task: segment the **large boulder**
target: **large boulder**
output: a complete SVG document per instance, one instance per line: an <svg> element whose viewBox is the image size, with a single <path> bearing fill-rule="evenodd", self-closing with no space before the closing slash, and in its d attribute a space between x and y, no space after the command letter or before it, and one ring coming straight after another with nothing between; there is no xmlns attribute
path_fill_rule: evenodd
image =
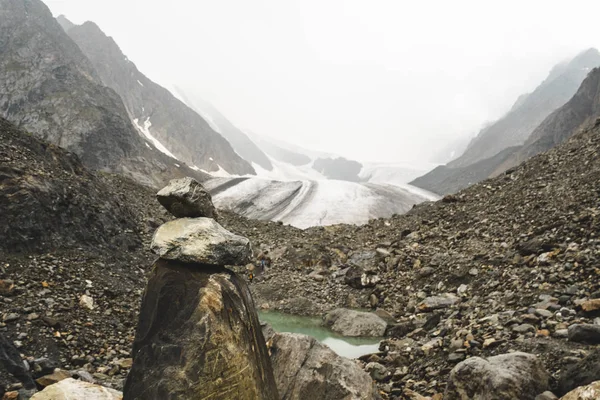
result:
<svg viewBox="0 0 600 400"><path fill-rule="evenodd" d="M329 348L309 336L289 333L274 333L268 329L264 331L266 336L278 390L282 399L290 400L323 399L368 400L379 399L375 386L369 375L354 362L338 355Z"/></svg>
<svg viewBox="0 0 600 400"><path fill-rule="evenodd" d="M564 396L559 399L562 400L595 400L600 399L600 381L597 381L585 386L579 387L568 393Z"/></svg>
<svg viewBox="0 0 600 400"><path fill-rule="evenodd" d="M535 355L519 352L495 356L485 359L477 357L470 358L456 365L450 374L444 398L446 400L534 400L537 395L547 390L550 376L539 359Z"/></svg>
<svg viewBox="0 0 600 400"><path fill-rule="evenodd" d="M201 217L216 218L217 214L210 195L199 182L190 177L171 180L168 185L157 193L157 199L161 205L165 207L171 214L178 218L184 218L188 217L192 218Z"/></svg>
<svg viewBox="0 0 600 400"><path fill-rule="evenodd" d="M47 387L42 391L35 394L31 397L31 400L117 400L123 400L122 393L112 389L87 382L76 380L72 378L68 378Z"/></svg>
<svg viewBox="0 0 600 400"><path fill-rule="evenodd" d="M563 371L559 377L558 382L558 394L562 395L578 387L586 385L596 381L600 381L600 349L596 349L589 354L582 360Z"/></svg>
<svg viewBox="0 0 600 400"><path fill-rule="evenodd" d="M24 388L28 390L35 389L36 385L31 374L22 359L19 350L8 340L0 333L0 363L6 371L21 382Z"/></svg>
<svg viewBox="0 0 600 400"><path fill-rule="evenodd" d="M323 319L323 324L335 332L339 333L344 336L348 336L357 337L361 336L366 337L383 337L387 328L387 322L377 315L369 312L363 312L347 309L336 309L326 314Z"/></svg>
<svg viewBox="0 0 600 400"><path fill-rule="evenodd" d="M166 223L160 226L155 233L152 241L151 248L161 259L176 260L184 262L214 265L246 265L251 255L250 241L246 238L229 232L214 220L209 218L180 218Z"/></svg>
<svg viewBox="0 0 600 400"><path fill-rule="evenodd" d="M222 267L186 263L159 259L152 270L143 298L133 349L133 365L125 383L124 393L127 400L137 400L209 399L213 400L240 399L278 400L274 377L255 307L246 283L232 272Z"/></svg>

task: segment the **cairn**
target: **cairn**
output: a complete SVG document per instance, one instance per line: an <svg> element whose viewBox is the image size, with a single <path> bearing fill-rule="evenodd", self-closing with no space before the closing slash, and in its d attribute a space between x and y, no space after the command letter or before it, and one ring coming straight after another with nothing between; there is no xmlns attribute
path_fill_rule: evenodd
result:
<svg viewBox="0 0 600 400"><path fill-rule="evenodd" d="M269 356L254 304L246 283L225 266L246 264L251 254L249 239L230 233L214 219L217 215L209 193L196 180L185 178L172 181L157 194L158 201L177 218L160 226L154 235L151 248L160 257L154 264L143 298L133 349L133 365L125 383L124 400L209 399L214 400L237 399L276 400L278 396Z"/></svg>

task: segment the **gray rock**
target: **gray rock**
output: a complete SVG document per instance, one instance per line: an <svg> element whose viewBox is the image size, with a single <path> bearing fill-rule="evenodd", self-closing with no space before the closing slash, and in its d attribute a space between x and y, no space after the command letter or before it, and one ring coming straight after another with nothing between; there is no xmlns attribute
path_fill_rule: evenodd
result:
<svg viewBox="0 0 600 400"><path fill-rule="evenodd" d="M387 328L387 322L380 317L373 313L356 311L347 309L336 309L326 314L323 319L323 324L332 330L345 336L357 337L361 336L366 337L383 337Z"/></svg>
<svg viewBox="0 0 600 400"><path fill-rule="evenodd" d="M547 390L550 376L539 359L535 355L519 352L496 356L485 359L477 357L470 358L460 363L451 371L444 399L449 400L511 400L515 399L526 400L534 400L537 395Z"/></svg>
<svg viewBox="0 0 600 400"><path fill-rule="evenodd" d="M385 379L389 374L389 372L387 368L383 365L379 363L375 362L369 362L365 367L365 371L367 371L373 379L377 381L381 381Z"/></svg>
<svg viewBox="0 0 600 400"><path fill-rule="evenodd" d="M209 218L182 218L165 223L155 232L151 246L152 250L163 259L194 263L216 265L246 265L251 254L250 243L248 239L229 232L214 220Z"/></svg>
<svg viewBox="0 0 600 400"><path fill-rule="evenodd" d="M270 333L265 332L278 391L282 399L290 400L321 399L370 400L380 399L373 382L369 375L355 363L334 353L331 349L309 336L289 333Z"/></svg>
<svg viewBox="0 0 600 400"><path fill-rule="evenodd" d="M513 332L519 333L521 334L529 332L534 332L537 330L536 329L533 325L529 324L519 324L521 325L514 326L512 329Z"/></svg>
<svg viewBox="0 0 600 400"><path fill-rule="evenodd" d="M559 398L551 392L549 391L545 391L547 392L542 393L535 397L535 400L556 400Z"/></svg>
<svg viewBox="0 0 600 400"><path fill-rule="evenodd" d="M167 209L171 214L178 218L184 218L188 217L193 218L199 217L216 218L216 211L211 196L198 181L187 176L186 178L171 180L167 186L160 190L157 194L157 199L161 205Z"/></svg>
<svg viewBox="0 0 600 400"><path fill-rule="evenodd" d="M418 305L418 309L421 311L427 312L439 309L447 308L459 302L460 298L455 295L450 293L448 293L438 296L427 297Z"/></svg>
<svg viewBox="0 0 600 400"><path fill-rule="evenodd" d="M132 400L197 399L212 399L217 400L240 399L279 400L264 338L260 328L257 312L246 283L235 274L221 267L197 267L193 265L159 259L155 264L149 279L143 299L133 349L133 364L124 387L124 398Z"/></svg>
<svg viewBox="0 0 600 400"><path fill-rule="evenodd" d="M600 344L600 325L584 324L575 324L568 327L568 337L570 341L591 344Z"/></svg>

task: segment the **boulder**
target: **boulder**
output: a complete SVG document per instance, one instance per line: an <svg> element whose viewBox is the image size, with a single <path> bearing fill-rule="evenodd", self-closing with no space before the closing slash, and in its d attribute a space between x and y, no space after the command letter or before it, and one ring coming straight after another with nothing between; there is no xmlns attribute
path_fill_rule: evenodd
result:
<svg viewBox="0 0 600 400"><path fill-rule="evenodd" d="M564 396L559 399L561 400L595 400L600 399L600 381L596 381L586 386L579 387L568 393Z"/></svg>
<svg viewBox="0 0 600 400"><path fill-rule="evenodd" d="M123 400L122 393L115 390L94 384L69 378L47 387L42 391L35 394L31 397L31 400L71 400L75 399L96 400Z"/></svg>
<svg viewBox="0 0 600 400"><path fill-rule="evenodd" d="M600 349L596 349L589 353L586 357L562 371L558 380L558 394L563 395L578 387L586 385L596 381L600 381Z"/></svg>
<svg viewBox="0 0 600 400"><path fill-rule="evenodd" d="M387 322L377 315L369 312L363 312L347 309L336 309L326 314L323 319L323 324L335 332L339 333L344 336L349 336L356 337L360 336L367 337L383 337L387 328Z"/></svg>
<svg viewBox="0 0 600 400"><path fill-rule="evenodd" d="M167 209L171 214L178 218L194 218L199 217L216 218L216 211L212 201L211 195L207 192L201 184L191 177L171 180L168 185L157 193L157 199L161 205Z"/></svg>
<svg viewBox="0 0 600 400"><path fill-rule="evenodd" d="M59 369L57 369L51 374L45 375L35 380L41 387L46 387L57 383L65 379L71 378L71 374L67 371Z"/></svg>
<svg viewBox="0 0 600 400"><path fill-rule="evenodd" d="M282 399L290 400L321 399L372 400L380 398L377 393L375 385L369 375L359 367L356 363L338 355L326 346L309 336L289 333L276 333L266 327L265 333L268 345L278 390Z"/></svg>
<svg viewBox="0 0 600 400"><path fill-rule="evenodd" d="M369 287L374 287L380 280L379 276L372 272L366 272L359 267L355 266L350 266L346 271L344 278L345 283L350 286L357 289L361 289Z"/></svg>
<svg viewBox="0 0 600 400"><path fill-rule="evenodd" d="M568 337L570 341L591 344L600 344L600 325L584 324L575 324L568 327Z"/></svg>
<svg viewBox="0 0 600 400"><path fill-rule="evenodd" d="M14 345L1 334L0 335L0 362L3 366L5 370L22 383L24 388L28 390L37 388L32 376L22 359L19 350Z"/></svg>
<svg viewBox="0 0 600 400"><path fill-rule="evenodd" d="M209 218L181 218L166 223L159 227L155 233L152 241L151 248L161 259L174 260L190 263L216 265L245 265L251 255L250 241L246 238L229 232L214 220Z"/></svg>
<svg viewBox="0 0 600 400"><path fill-rule="evenodd" d="M539 359L535 355L519 352L495 356L485 359L478 357L472 357L456 365L450 374L444 398L446 400L510 400L514 399L527 400L534 400L537 395L547 390L550 376Z"/></svg>
<svg viewBox="0 0 600 400"><path fill-rule="evenodd" d="M450 307L460 301L460 298L455 295L451 293L447 293L439 296L433 296L425 298L418 306L419 311L428 312L433 311L438 309L442 309Z"/></svg>
<svg viewBox="0 0 600 400"><path fill-rule="evenodd" d="M255 307L246 283L232 272L222 267L191 264L159 259L152 270L143 298L133 348L133 364L124 387L125 399L132 400L206 399L216 400L237 399L278 400L273 373Z"/></svg>

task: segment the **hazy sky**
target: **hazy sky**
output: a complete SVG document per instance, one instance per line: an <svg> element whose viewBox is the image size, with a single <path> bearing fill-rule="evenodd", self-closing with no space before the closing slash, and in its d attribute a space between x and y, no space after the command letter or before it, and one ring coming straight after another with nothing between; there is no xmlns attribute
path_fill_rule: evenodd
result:
<svg viewBox="0 0 600 400"><path fill-rule="evenodd" d="M117 41L124 53L150 78L164 85L175 84L208 100L239 127L311 148L340 154L363 161L401 161L422 160L457 137L476 133L482 124L504 114L519 94L531 90L545 78L552 65L588 47L600 47L600 1L509 0L497 1L466 0L438 1L367 0L45 0L55 15L64 14L75 23L92 20Z"/></svg>

